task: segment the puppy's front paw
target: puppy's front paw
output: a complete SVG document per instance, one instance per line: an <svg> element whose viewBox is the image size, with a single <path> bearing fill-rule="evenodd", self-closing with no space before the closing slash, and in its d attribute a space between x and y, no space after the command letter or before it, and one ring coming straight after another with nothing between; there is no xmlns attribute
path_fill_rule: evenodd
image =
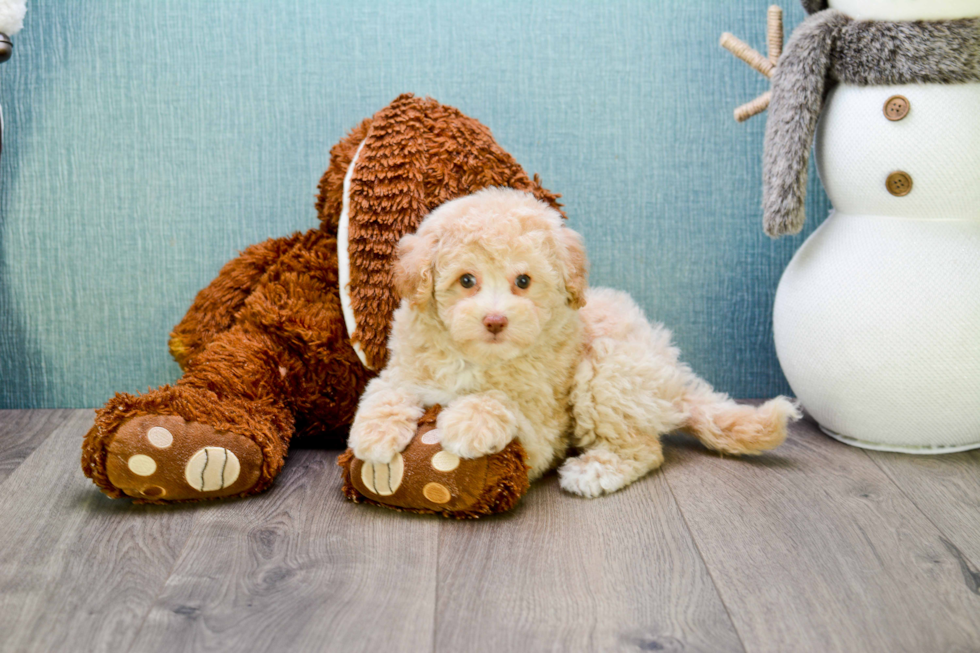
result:
<svg viewBox="0 0 980 653"><path fill-rule="evenodd" d="M472 459L501 452L517 435L517 417L497 399L483 395L469 395L456 400L440 413L437 419L437 425L441 434L441 444L443 449L462 458Z"/></svg>
<svg viewBox="0 0 980 653"><path fill-rule="evenodd" d="M390 410L382 411L381 415L375 415L358 413L351 428L348 443L357 458L366 462L384 464L390 463L396 454L404 450L416 433L418 421L423 412L421 408L405 407L398 411Z"/></svg>

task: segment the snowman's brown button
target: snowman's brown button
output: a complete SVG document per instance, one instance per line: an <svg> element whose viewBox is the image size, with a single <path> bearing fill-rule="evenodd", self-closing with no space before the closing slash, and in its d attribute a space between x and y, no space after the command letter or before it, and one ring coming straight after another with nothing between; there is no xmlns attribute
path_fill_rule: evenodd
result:
<svg viewBox="0 0 980 653"><path fill-rule="evenodd" d="M897 197L901 197L907 195L911 192L913 185L912 179L908 173L901 171L897 171L890 174L886 181L886 187L889 193Z"/></svg>
<svg viewBox="0 0 980 653"><path fill-rule="evenodd" d="M910 104L907 98L900 95L896 95L889 98L885 103L883 111L886 118L891 121L899 121L905 118L908 114L910 110Z"/></svg>

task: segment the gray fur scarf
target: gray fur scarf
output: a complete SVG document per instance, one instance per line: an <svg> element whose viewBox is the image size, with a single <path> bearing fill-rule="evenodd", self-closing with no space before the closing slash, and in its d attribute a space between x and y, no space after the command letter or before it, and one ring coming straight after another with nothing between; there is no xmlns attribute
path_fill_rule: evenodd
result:
<svg viewBox="0 0 980 653"><path fill-rule="evenodd" d="M812 15L794 31L772 77L772 93L765 135L763 192L764 226L766 233L773 237L800 232L805 220L805 204L809 157L815 130L830 83L837 82L860 86L920 83L955 83L980 82L980 18L944 21L891 22L879 21L855 21L832 8Z"/></svg>

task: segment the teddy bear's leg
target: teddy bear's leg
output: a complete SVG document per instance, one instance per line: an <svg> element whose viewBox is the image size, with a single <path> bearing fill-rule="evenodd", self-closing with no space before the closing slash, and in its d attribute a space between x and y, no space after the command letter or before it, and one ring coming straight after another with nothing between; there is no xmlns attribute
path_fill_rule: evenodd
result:
<svg viewBox="0 0 980 653"><path fill-rule="evenodd" d="M199 292L190 308L171 334L169 345L170 352L182 369L186 369L188 362L202 351L215 336L231 328L245 301L260 283L267 270L293 248L303 234L297 233L289 237L270 239L247 248L237 257L224 265L216 278L205 288Z"/></svg>
<svg viewBox="0 0 980 653"><path fill-rule="evenodd" d="M107 495L116 498L126 495L149 501L174 501L216 498L255 493L267 488L281 469L294 422L288 412L267 403L245 401L220 395L215 391L178 384L159 388L141 395L118 394L97 412L95 424L84 439L82 462L83 470Z"/></svg>
<svg viewBox="0 0 980 653"><path fill-rule="evenodd" d="M240 310L233 327L213 337L200 353L189 360L184 376L175 384L138 396L119 394L97 413L96 423L83 444L83 469L110 496L128 495L150 501L194 500L256 493L268 487L280 470L297 421L312 429L332 430L349 423L370 373L361 365L345 334L338 295L335 239L316 230L306 234L270 268Z"/></svg>

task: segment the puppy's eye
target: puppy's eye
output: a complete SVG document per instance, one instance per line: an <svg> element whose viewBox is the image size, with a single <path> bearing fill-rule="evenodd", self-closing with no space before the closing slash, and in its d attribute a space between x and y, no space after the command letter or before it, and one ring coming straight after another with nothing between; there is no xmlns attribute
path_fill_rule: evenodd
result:
<svg viewBox="0 0 980 653"><path fill-rule="evenodd" d="M474 287L476 283L476 279L474 275L468 273L462 275L459 280L462 287L468 289Z"/></svg>
<svg viewBox="0 0 980 653"><path fill-rule="evenodd" d="M524 289L528 288L531 282L531 278L526 274L522 274L517 276L515 280L515 285L520 289Z"/></svg>

